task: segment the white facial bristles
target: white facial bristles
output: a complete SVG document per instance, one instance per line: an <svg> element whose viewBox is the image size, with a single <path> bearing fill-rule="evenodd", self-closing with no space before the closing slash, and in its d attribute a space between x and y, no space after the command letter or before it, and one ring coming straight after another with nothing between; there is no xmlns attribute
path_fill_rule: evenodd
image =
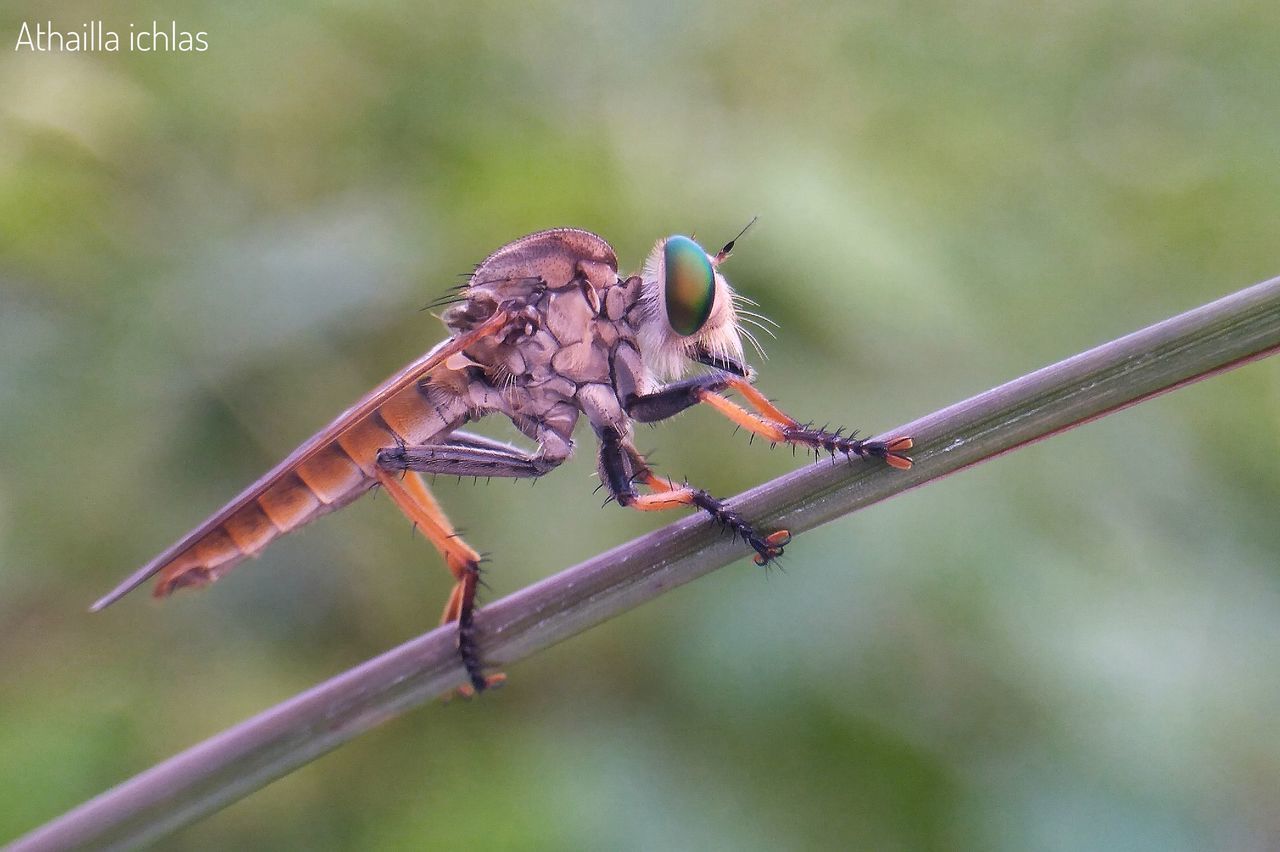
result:
<svg viewBox="0 0 1280 852"><path fill-rule="evenodd" d="M664 249L667 239L658 241L646 260L641 274L642 282L638 340L643 361L658 382L668 381L681 377L695 362L690 356L700 348L715 357L742 363L743 350L734 303L735 293L720 272L714 272L714 293L711 311L703 325L690 336L679 335L671 326L666 303ZM708 260L714 264L714 258L708 254Z"/></svg>

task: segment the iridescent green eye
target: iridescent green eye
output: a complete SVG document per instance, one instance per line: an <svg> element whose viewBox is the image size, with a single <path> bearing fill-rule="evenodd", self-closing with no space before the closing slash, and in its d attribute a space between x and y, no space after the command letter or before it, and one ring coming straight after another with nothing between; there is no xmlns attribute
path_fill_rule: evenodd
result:
<svg viewBox="0 0 1280 852"><path fill-rule="evenodd" d="M714 272L710 259L700 246L688 237L671 236L663 247L665 279L664 283L667 318L672 329L682 336L694 335L705 324L712 310L715 288Z"/></svg>

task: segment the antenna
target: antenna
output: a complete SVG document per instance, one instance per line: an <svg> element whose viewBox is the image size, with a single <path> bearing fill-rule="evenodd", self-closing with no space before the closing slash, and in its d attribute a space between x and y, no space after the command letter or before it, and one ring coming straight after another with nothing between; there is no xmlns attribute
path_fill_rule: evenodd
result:
<svg viewBox="0 0 1280 852"><path fill-rule="evenodd" d="M731 253L737 241L741 239L750 228L755 224L759 217L757 215L752 218L742 230L721 249L713 259L713 265L717 265L724 261Z"/></svg>

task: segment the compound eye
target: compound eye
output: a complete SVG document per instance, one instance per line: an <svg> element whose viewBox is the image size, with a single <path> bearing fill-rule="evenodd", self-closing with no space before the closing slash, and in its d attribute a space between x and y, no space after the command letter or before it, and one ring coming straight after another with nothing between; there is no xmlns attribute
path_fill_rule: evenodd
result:
<svg viewBox="0 0 1280 852"><path fill-rule="evenodd" d="M682 336L694 335L705 324L712 310L715 290L714 272L710 259L700 246L690 238L682 236L672 236L664 243L664 289L667 318L672 329Z"/></svg>

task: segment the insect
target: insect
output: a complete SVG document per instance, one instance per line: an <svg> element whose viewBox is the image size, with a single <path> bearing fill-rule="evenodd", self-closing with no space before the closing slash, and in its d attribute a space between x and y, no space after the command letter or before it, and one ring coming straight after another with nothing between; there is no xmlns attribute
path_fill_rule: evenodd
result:
<svg viewBox="0 0 1280 852"><path fill-rule="evenodd" d="M561 228L528 235L497 250L447 299L441 317L451 336L373 390L211 517L139 569L91 608L99 611L155 575L155 597L211 583L247 557L258 555L270 542L380 486L439 552L455 579L441 622L458 624L458 650L472 689L479 692L502 676L486 676L473 630L480 557L457 533L422 479L423 474L527 478L542 476L566 460L574 449L572 433L584 415L597 437L600 481L620 506L646 511L690 507L701 509L748 544L760 566L778 558L791 537L785 529L764 533L705 491L658 476L633 444L633 423L661 421L699 403L708 404L735 423L773 443L788 443L831 454L881 459L898 469L910 468L910 437L874 442L802 424L778 409L752 384L755 375L744 359L739 313L746 309L718 269L732 251L737 237L712 256L686 236L670 236L657 242L639 275L620 278L615 252L603 238L584 230ZM500 412L538 446L532 452L460 430L465 423ZM751 411L723 396L737 391ZM697 364L711 369L680 379Z"/></svg>

